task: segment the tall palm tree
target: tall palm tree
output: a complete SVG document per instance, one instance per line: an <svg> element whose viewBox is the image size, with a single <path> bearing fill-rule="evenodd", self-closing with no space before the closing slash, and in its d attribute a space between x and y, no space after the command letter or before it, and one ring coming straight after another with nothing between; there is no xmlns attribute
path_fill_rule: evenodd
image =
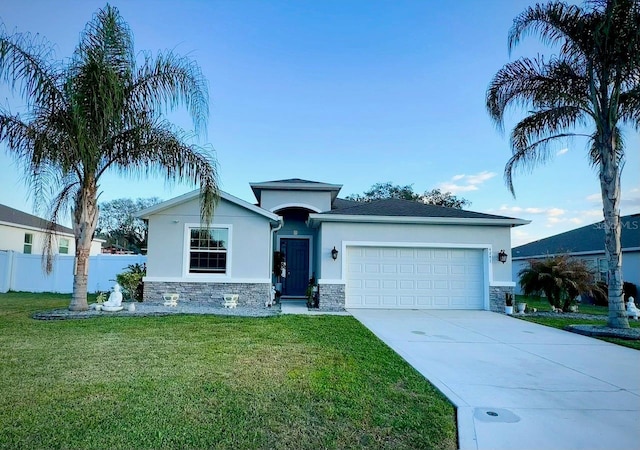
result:
<svg viewBox="0 0 640 450"><path fill-rule="evenodd" d="M6 143L8 153L16 158L26 171L37 205L47 205L51 224L70 212L76 244L73 292L69 310L87 310L87 279L90 247L99 214L97 201L102 177L110 171L129 176L142 176L155 173L163 175L170 181L187 179L201 188L201 213L204 224L210 221L218 194L216 162L209 148L186 143L191 136L163 119L161 112L181 106L185 107L193 121L196 134L204 129L208 116L208 89L199 66L191 60L168 52L153 57L149 54L134 55L132 32L115 8L108 5L96 13L83 32L72 58L66 62L52 60L52 45L35 35L17 33L10 35L0 28L0 77L25 100L27 112L24 116L0 108L0 141ZM52 249L55 242L55 230L52 226L48 231L45 269L52 271Z"/></svg>
<svg viewBox="0 0 640 450"><path fill-rule="evenodd" d="M505 167L505 182L515 196L512 175L517 168L531 168L550 159L553 155L550 143L572 136L587 136L590 162L598 168L602 197L605 228L605 250L608 261L609 301L608 327L629 328L624 310L620 233L620 180L624 159L623 126L630 125L637 130L640 126L640 0L591 0L582 7L555 2L530 7L515 18L508 39L510 51L525 37L531 33L538 35L543 43L557 47L557 54L550 57L521 58L505 65L494 77L487 91L486 104L489 114L501 131L504 126L504 116L507 109L512 106L526 108L528 115L513 127L510 140L512 155ZM587 129L587 135L575 132Z"/></svg>

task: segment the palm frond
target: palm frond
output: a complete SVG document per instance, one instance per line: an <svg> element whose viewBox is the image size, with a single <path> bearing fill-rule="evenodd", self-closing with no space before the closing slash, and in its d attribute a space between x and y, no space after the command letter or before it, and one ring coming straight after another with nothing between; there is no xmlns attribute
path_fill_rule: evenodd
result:
<svg viewBox="0 0 640 450"><path fill-rule="evenodd" d="M504 175L505 184L515 198L515 190L513 182L513 178L514 172L518 169L532 170L536 167L549 161L553 156L551 149L550 144L558 140L570 138L580 135L575 133L560 133L543 138L530 144L529 146L519 150L514 150L512 155L505 166Z"/></svg>
<svg viewBox="0 0 640 450"><path fill-rule="evenodd" d="M54 53L53 46L41 36L28 33L16 33L8 35L3 25L0 24L0 77L13 91L17 91L21 97L25 100L27 108L37 105L43 105L60 102L63 98L59 85L61 78L60 70L61 66L60 62L52 60Z"/></svg>
<svg viewBox="0 0 640 450"><path fill-rule="evenodd" d="M78 188L78 184L72 179L67 178L66 183L62 180L59 181L63 188L53 197L49 203L48 221L46 230L44 248L43 268L46 273L51 273L53 268L53 264L56 247L56 242L58 235L57 224L61 222L61 216L65 215L71 210L72 200L76 196Z"/></svg>
<svg viewBox="0 0 640 450"><path fill-rule="evenodd" d="M137 177L161 174L170 182L188 180L194 185L200 186L202 197L202 208L201 212L203 223L210 223L215 205L219 197L218 176L217 164L211 148L201 147L194 144L185 144L189 136L164 120L163 122L146 122L133 129L128 130L113 140L115 158L109 161L105 161L100 175L109 169L113 169L124 175Z"/></svg>
<svg viewBox="0 0 640 450"><path fill-rule="evenodd" d="M508 47L510 52L526 37L531 34L537 34L543 43L550 46L561 44L560 56L572 59L579 57L590 44L589 32L585 29L584 22L588 20L588 14L577 5L568 5L563 2L551 2L546 4L539 4L528 8L515 18L508 36Z"/></svg>
<svg viewBox="0 0 640 450"><path fill-rule="evenodd" d="M596 167L601 165L604 151L608 152L610 148L616 154L614 159L618 165L624 161L625 154L624 150L625 146L625 141L624 136L619 127L615 127L612 132L613 140L613 145L609 146L603 145L603 140L600 136L600 132L598 130L590 136L589 160L592 166Z"/></svg>
<svg viewBox="0 0 640 450"><path fill-rule="evenodd" d="M525 107L542 108L563 105L573 105L589 112L588 86L584 77L569 62L553 58L547 62L541 57L533 59L524 58L519 59L506 65L495 75L490 84L486 96L486 106L490 116L500 130L503 126L504 115L508 107Z"/></svg>
<svg viewBox="0 0 640 450"><path fill-rule="evenodd" d="M145 54L145 61L139 68L134 79L134 83L128 93L129 97L136 106L134 111L140 111L152 104L157 109L162 109L162 105L165 105L165 111L184 104L192 117L196 133L206 132L206 125L208 117L208 101L209 97L207 83L198 65L192 60L169 52L159 55L154 59L149 54Z"/></svg>

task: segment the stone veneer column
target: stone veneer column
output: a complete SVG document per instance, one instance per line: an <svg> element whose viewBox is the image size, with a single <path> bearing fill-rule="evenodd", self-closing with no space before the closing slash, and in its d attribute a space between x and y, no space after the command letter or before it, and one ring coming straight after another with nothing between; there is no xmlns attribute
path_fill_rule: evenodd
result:
<svg viewBox="0 0 640 450"><path fill-rule="evenodd" d="M345 284L319 284L319 311L344 311L345 303Z"/></svg>
<svg viewBox="0 0 640 450"><path fill-rule="evenodd" d="M151 303L163 303L163 293L180 293L179 302L187 302L195 304L222 304L224 294L239 294L238 303L239 306L264 307L271 294L271 283L209 283L187 282L168 282L148 281L144 283L143 301Z"/></svg>
<svg viewBox="0 0 640 450"><path fill-rule="evenodd" d="M515 297L514 292L516 287L506 286L490 286L489 290L490 310L494 312L504 313L505 307L505 294L509 293L514 295L514 302L515 302Z"/></svg>

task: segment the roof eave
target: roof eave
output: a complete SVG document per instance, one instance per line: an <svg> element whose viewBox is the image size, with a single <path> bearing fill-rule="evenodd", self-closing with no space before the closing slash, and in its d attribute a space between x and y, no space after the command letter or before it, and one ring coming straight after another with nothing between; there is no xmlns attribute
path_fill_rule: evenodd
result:
<svg viewBox="0 0 640 450"><path fill-rule="evenodd" d="M604 247L601 249L586 250L577 252L557 252L553 253L537 254L525 256L512 256L512 260L519 260L538 259L543 258L554 257L559 255L580 256L596 255L605 254L605 250ZM640 251L640 247L628 247L624 248L621 248L621 252L629 252Z"/></svg>
<svg viewBox="0 0 640 450"><path fill-rule="evenodd" d="M382 223L422 224L459 225L505 226L514 227L529 224L531 220L515 219L505 219L499 218L495 219L483 218L458 218L436 217L396 216L355 215L329 214L318 214L309 214L309 225L314 226L322 222Z"/></svg>

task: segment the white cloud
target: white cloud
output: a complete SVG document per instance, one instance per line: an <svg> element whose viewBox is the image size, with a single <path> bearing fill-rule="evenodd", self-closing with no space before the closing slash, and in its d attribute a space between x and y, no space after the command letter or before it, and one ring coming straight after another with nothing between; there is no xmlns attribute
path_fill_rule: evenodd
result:
<svg viewBox="0 0 640 450"><path fill-rule="evenodd" d="M443 191L448 192L455 194L462 192L465 192L478 190L478 187L474 185L459 185L452 183L442 183L437 186Z"/></svg>
<svg viewBox="0 0 640 450"><path fill-rule="evenodd" d="M586 200L590 202L601 202L602 197L600 193L593 193L595 194L591 194L586 197Z"/></svg>
<svg viewBox="0 0 640 450"><path fill-rule="evenodd" d="M551 208L546 211L547 215L553 217L561 216L565 214L565 210L557 208Z"/></svg>
<svg viewBox="0 0 640 450"><path fill-rule="evenodd" d="M450 181L441 183L436 187L446 192L450 192L454 194L478 190L480 185L481 185L488 180L496 176L495 172L484 171L479 173L470 175L460 174L453 176Z"/></svg>
<svg viewBox="0 0 640 450"><path fill-rule="evenodd" d="M558 156L566 154L569 150L568 148L564 148L560 150L555 154Z"/></svg>
<svg viewBox="0 0 640 450"><path fill-rule="evenodd" d="M621 204L625 209L629 208L635 211L638 209L635 207L640 207L640 187L637 187L622 193L621 200Z"/></svg>
<svg viewBox="0 0 640 450"><path fill-rule="evenodd" d="M530 207L524 208L516 206L510 207L502 204L498 211L502 213L524 213L537 215L558 216L563 215L566 211L558 208L546 208Z"/></svg>

